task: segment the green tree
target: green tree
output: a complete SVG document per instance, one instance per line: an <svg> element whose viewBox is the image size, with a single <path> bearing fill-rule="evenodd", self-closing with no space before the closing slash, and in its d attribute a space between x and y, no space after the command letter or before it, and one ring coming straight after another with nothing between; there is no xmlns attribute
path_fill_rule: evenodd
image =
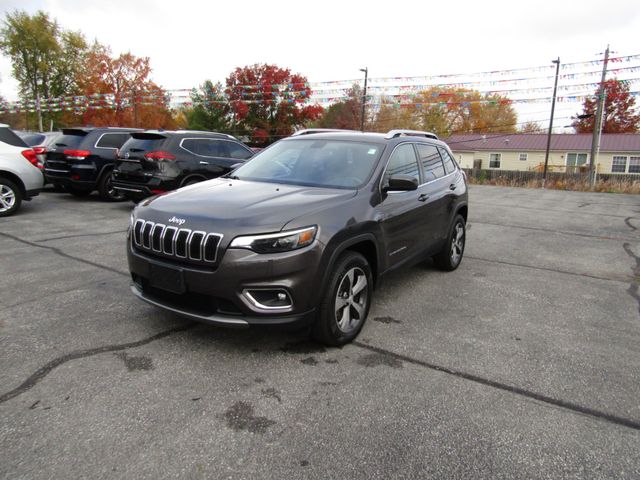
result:
<svg viewBox="0 0 640 480"><path fill-rule="evenodd" d="M358 84L354 84L346 93L347 99L336 102L325 109L322 115L314 124L315 127L322 128L330 128L360 130L361 105L362 99L362 89Z"/></svg>
<svg viewBox="0 0 640 480"><path fill-rule="evenodd" d="M193 106L185 110L188 129L195 130L226 132L231 129L230 114L230 106L223 93L223 88L220 82L214 85L211 80L207 80L197 89L193 89L190 95Z"/></svg>
<svg viewBox="0 0 640 480"><path fill-rule="evenodd" d="M0 49L12 62L12 74L18 82L23 101L33 102L38 112L38 120L40 131L43 123L42 110L48 110L46 99L76 93L78 73L81 69L87 49L86 41L81 33L64 30L46 12L40 11L31 16L26 11L16 11L7 13L0 32Z"/></svg>

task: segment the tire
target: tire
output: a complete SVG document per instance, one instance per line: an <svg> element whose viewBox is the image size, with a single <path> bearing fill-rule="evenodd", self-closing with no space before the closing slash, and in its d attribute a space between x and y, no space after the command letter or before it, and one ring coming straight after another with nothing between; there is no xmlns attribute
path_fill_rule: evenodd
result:
<svg viewBox="0 0 640 480"><path fill-rule="evenodd" d="M69 193L76 197L81 198L88 197L92 192L92 190L85 189L81 189L74 187L68 187L67 189L68 193Z"/></svg>
<svg viewBox="0 0 640 480"><path fill-rule="evenodd" d="M106 170L102 175L98 184L98 190L100 198L104 201L111 202L117 202L122 201L126 199L125 195L121 192L114 189L112 183L112 170Z"/></svg>
<svg viewBox="0 0 640 480"><path fill-rule="evenodd" d="M447 237L447 240L443 248L438 254L433 257L434 263L438 269L445 271L452 271L458 268L462 260L463 255L466 242L466 224L464 219L460 214L455 216L451 229Z"/></svg>
<svg viewBox="0 0 640 480"><path fill-rule="evenodd" d="M20 189L14 182L6 178L0 177L0 217L5 217L13 215L20 207L23 197L22 191Z"/></svg>
<svg viewBox="0 0 640 480"><path fill-rule="evenodd" d="M332 270L319 307L318 316L312 330L312 335L316 340L331 346L340 346L352 341L358 334L364 325L369 311L373 290L373 280L370 266L365 257L356 252L347 251L338 258ZM359 291L354 292L354 287L358 288L360 283ZM367 283L361 285L362 280Z"/></svg>

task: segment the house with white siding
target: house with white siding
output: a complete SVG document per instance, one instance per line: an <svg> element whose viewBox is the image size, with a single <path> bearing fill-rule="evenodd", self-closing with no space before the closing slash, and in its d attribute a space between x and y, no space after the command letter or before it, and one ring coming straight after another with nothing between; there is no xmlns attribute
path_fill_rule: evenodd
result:
<svg viewBox="0 0 640 480"><path fill-rule="evenodd" d="M462 168L474 168L474 162L479 163L481 169L518 170L523 171L543 171L547 141L547 134L495 134L454 134L444 140L450 147ZM599 154L596 160L596 172L603 174L640 174L640 134L602 134ZM583 170L588 167L591 148L592 134L552 134L551 139L549 161L549 172L570 172Z"/></svg>

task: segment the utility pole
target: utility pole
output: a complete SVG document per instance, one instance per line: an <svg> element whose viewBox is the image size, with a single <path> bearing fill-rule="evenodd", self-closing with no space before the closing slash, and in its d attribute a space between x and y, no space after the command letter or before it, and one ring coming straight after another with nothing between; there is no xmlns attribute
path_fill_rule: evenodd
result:
<svg viewBox="0 0 640 480"><path fill-rule="evenodd" d="M551 113L547 138L547 142L545 156L545 160L543 174L543 180L542 185L544 189L545 186L547 174L550 150L550 146L552 134L554 115L556 100L557 88L559 75L560 61L560 57L559 57L551 62L556 64L556 70L552 102Z"/></svg>
<svg viewBox="0 0 640 480"><path fill-rule="evenodd" d="M43 132L43 123L41 107L40 94L38 90L36 92L36 109L38 120L38 130L39 132Z"/></svg>
<svg viewBox="0 0 640 480"><path fill-rule="evenodd" d="M135 87L132 90L133 103L134 123L133 127L137 128L138 126L138 116L137 95L137 91Z"/></svg>
<svg viewBox="0 0 640 480"><path fill-rule="evenodd" d="M610 51L608 44L605 54L601 79L598 95L598 100L597 109L594 121L594 125L589 164L589 181L591 185L595 185L595 176L594 174L596 158L598 153L598 146L600 142L600 138L602 125L602 120L604 104L606 93L605 84Z"/></svg>
<svg viewBox="0 0 640 480"><path fill-rule="evenodd" d="M364 72L365 76L364 80L364 84L362 100L361 115L361 131L365 132L364 131L365 114L366 102L367 90L368 72L368 67L363 68L365 69L360 69L361 72Z"/></svg>

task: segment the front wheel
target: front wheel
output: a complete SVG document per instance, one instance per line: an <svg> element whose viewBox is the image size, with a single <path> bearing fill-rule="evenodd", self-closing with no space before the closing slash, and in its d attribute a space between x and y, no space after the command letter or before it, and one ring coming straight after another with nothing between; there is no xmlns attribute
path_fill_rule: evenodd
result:
<svg viewBox="0 0 640 480"><path fill-rule="evenodd" d="M14 214L20 207L22 199L22 193L18 186L13 182L7 179L0 177L0 217L6 217Z"/></svg>
<svg viewBox="0 0 640 480"><path fill-rule="evenodd" d="M313 335L317 340L332 346L340 346L352 341L358 334L366 321L371 301L373 290L373 280L370 266L365 257L356 252L347 251L337 261L332 271L319 308L318 317L313 328Z"/></svg>
<svg viewBox="0 0 640 480"><path fill-rule="evenodd" d="M442 250L433 258L435 264L440 270L447 271L452 271L458 268L462 260L466 241L466 223L464 219L461 215L457 215L454 220L451 230L448 235L447 240Z"/></svg>

